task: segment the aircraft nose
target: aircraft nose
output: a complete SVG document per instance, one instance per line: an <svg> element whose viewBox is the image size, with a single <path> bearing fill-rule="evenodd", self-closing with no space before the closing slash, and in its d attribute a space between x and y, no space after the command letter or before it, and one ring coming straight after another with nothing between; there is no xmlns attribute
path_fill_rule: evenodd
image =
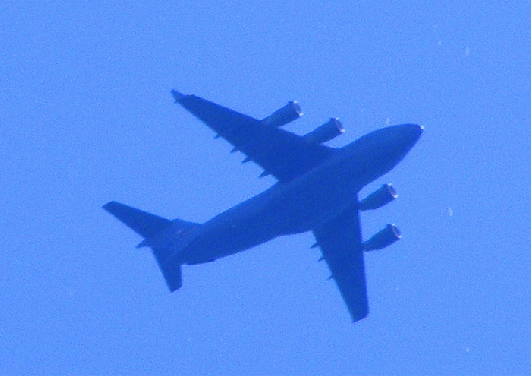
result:
<svg viewBox="0 0 531 376"><path fill-rule="evenodd" d="M424 127L416 124L405 124L401 127L403 127L403 131L406 136L408 139L411 145L411 147L416 143L422 134L423 133Z"/></svg>
<svg viewBox="0 0 531 376"><path fill-rule="evenodd" d="M422 134L424 130L424 126L418 125L414 125L416 129L417 134L418 132L418 136L419 138L421 134Z"/></svg>
<svg viewBox="0 0 531 376"><path fill-rule="evenodd" d="M407 128L409 132L418 136L419 138L422 133L424 129L424 127L416 124L404 124L404 128Z"/></svg>

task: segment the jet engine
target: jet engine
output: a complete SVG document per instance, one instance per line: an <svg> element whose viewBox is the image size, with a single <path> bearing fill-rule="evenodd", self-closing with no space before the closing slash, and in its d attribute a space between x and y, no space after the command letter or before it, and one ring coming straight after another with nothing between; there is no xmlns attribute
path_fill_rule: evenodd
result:
<svg viewBox="0 0 531 376"><path fill-rule="evenodd" d="M364 199L359 203L359 209L362 211L377 209L389 203L398 197L398 195L394 189L391 184L383 184L379 189L372 193Z"/></svg>
<svg viewBox="0 0 531 376"><path fill-rule="evenodd" d="M363 247L364 251L369 251L382 249L392 244L401 238L401 234L398 228L393 224L388 224L385 228L377 233L368 240L363 243Z"/></svg>
<svg viewBox="0 0 531 376"><path fill-rule="evenodd" d="M281 127L297 119L302 115L302 111L300 105L295 101L290 101L288 104L281 108L262 120L265 125L277 127Z"/></svg>
<svg viewBox="0 0 531 376"><path fill-rule="evenodd" d="M345 132L341 122L336 118L330 118L328 122L320 126L311 132L303 136L303 137L307 142L315 144L320 144L329 141L334 138Z"/></svg>

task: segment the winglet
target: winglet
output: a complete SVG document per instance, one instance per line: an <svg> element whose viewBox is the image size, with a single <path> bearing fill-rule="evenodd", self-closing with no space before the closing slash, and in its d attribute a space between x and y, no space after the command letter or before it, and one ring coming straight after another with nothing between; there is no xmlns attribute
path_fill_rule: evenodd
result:
<svg viewBox="0 0 531 376"><path fill-rule="evenodd" d="M174 89L172 89L171 92L175 100L175 103L179 103L183 97L187 96L182 93Z"/></svg>

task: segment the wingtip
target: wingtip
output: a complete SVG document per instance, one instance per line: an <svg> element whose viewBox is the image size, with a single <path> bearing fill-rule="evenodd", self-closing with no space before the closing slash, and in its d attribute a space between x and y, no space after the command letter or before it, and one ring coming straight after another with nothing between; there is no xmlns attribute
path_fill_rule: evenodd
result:
<svg viewBox="0 0 531 376"><path fill-rule="evenodd" d="M186 96L182 93L172 88L171 93L175 100L175 103L180 103L178 102L182 101L180 100Z"/></svg>

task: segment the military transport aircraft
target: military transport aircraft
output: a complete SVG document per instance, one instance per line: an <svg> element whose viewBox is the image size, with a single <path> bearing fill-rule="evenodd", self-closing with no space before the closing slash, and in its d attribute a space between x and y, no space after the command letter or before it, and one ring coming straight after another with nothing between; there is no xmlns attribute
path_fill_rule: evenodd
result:
<svg viewBox="0 0 531 376"><path fill-rule="evenodd" d="M170 220L115 202L110 202L102 207L144 238L138 247L150 246L171 293L182 287L182 264L194 265L208 262L249 249L279 236L313 231L316 241L313 247L319 247L326 262L354 321L365 318L368 313L366 281L364 266L364 252L385 248L400 238L400 233L395 225L390 224L367 241L363 241L360 228L359 212L379 208L396 198L397 194L390 184L386 184L362 200L358 200L358 193L363 187L389 171L402 160L422 135L423 127L413 124L394 125L374 131L341 148L332 148L322 144L345 131L338 119L334 118L303 137L280 128L301 116L301 109L297 102L291 102L264 119L259 120L193 95L187 95L171 90L175 101L213 130L217 137L222 137L234 146L233 151L239 151L247 155L243 162L254 161L264 170L261 176L272 175L278 182L265 191L233 207L202 224L176 219Z"/></svg>

